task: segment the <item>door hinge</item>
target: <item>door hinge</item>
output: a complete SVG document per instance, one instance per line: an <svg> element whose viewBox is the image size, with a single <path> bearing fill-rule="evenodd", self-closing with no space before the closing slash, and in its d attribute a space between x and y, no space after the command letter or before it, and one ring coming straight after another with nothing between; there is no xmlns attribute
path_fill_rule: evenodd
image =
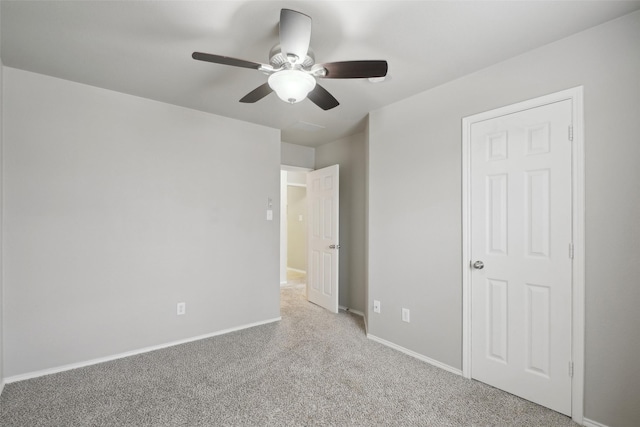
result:
<svg viewBox="0 0 640 427"><path fill-rule="evenodd" d="M569 141L573 141L573 126L571 125L569 125L568 130L568 137Z"/></svg>
<svg viewBox="0 0 640 427"><path fill-rule="evenodd" d="M568 368L569 377L573 377L574 368L573 367L573 362L569 362L569 370Z"/></svg>
<svg viewBox="0 0 640 427"><path fill-rule="evenodd" d="M574 258L574 246L571 242L569 245L569 258L572 259Z"/></svg>

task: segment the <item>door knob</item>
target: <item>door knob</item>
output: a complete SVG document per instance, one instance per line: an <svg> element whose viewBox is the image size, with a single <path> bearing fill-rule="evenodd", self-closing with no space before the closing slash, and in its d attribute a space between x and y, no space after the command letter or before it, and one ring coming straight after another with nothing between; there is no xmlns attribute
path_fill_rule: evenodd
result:
<svg viewBox="0 0 640 427"><path fill-rule="evenodd" d="M338 245L336 245L333 244L328 247L331 249L339 249L340 247L339 243Z"/></svg>
<svg viewBox="0 0 640 427"><path fill-rule="evenodd" d="M483 269L484 267L484 263L481 261L479 260L473 263L473 268L478 269Z"/></svg>

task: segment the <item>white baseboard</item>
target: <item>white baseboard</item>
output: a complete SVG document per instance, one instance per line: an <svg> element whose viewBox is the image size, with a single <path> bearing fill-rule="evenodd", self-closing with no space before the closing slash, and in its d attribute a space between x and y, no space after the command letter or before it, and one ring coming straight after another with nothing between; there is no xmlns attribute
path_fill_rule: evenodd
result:
<svg viewBox="0 0 640 427"><path fill-rule="evenodd" d="M289 270L293 272L299 273L306 274L306 270L302 270L289 267L287 267L288 272Z"/></svg>
<svg viewBox="0 0 640 427"><path fill-rule="evenodd" d="M349 307L339 305L338 309L339 308L341 310L347 311L351 313L355 314L359 316L364 317L364 313L360 311L348 308Z"/></svg>
<svg viewBox="0 0 640 427"><path fill-rule="evenodd" d="M170 347L217 336L274 322L280 321L281 317L275 318L230 328L206 334L162 344L139 349L114 355L66 365L17 375L5 378L4 383L8 384L29 379L93 365L119 359Z"/></svg>
<svg viewBox="0 0 640 427"><path fill-rule="evenodd" d="M286 281L281 281L280 284L281 287L287 285L288 282L285 280Z"/></svg>
<svg viewBox="0 0 640 427"><path fill-rule="evenodd" d="M462 370L455 368L443 363L425 356L413 351L378 337L367 333L367 338L406 354L424 362L458 375L462 375Z"/></svg>
<svg viewBox="0 0 640 427"><path fill-rule="evenodd" d="M606 425L601 423L585 418L583 418L583 426L588 427L609 427Z"/></svg>

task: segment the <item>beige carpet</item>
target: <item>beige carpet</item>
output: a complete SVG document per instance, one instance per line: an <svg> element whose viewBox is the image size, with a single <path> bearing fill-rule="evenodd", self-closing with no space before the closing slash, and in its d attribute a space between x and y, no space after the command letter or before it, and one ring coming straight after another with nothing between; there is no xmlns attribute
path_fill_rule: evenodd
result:
<svg viewBox="0 0 640 427"><path fill-rule="evenodd" d="M469 380L429 365L367 339L364 332L362 318L348 313L332 314L304 300L304 287L292 286L282 289L282 321L216 337L71 371L7 385L0 399L0 426L301 426L305 425L408 426L575 426L567 417L483 384Z"/></svg>

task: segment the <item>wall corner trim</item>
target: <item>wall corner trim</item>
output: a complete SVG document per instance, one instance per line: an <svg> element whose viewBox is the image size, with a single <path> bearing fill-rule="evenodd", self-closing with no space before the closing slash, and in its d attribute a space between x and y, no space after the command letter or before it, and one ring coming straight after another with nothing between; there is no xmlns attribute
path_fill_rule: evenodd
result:
<svg viewBox="0 0 640 427"><path fill-rule="evenodd" d="M0 397L1 395L5 385L5 381L3 380L1 381L0 382Z"/></svg>
<svg viewBox="0 0 640 427"><path fill-rule="evenodd" d="M452 373L462 376L462 372L461 370L433 359L403 347L383 339L371 334L367 333L367 338L408 355L422 361Z"/></svg>
<svg viewBox="0 0 640 427"><path fill-rule="evenodd" d="M214 332L193 337L152 346L100 358L93 359L85 361L37 371L30 372L9 377L5 379L2 385L34 378L98 364L136 355L166 348L191 342L226 334L237 331L280 321L281 317L270 319L230 328ZM0 386L0 393L2 389Z"/></svg>

